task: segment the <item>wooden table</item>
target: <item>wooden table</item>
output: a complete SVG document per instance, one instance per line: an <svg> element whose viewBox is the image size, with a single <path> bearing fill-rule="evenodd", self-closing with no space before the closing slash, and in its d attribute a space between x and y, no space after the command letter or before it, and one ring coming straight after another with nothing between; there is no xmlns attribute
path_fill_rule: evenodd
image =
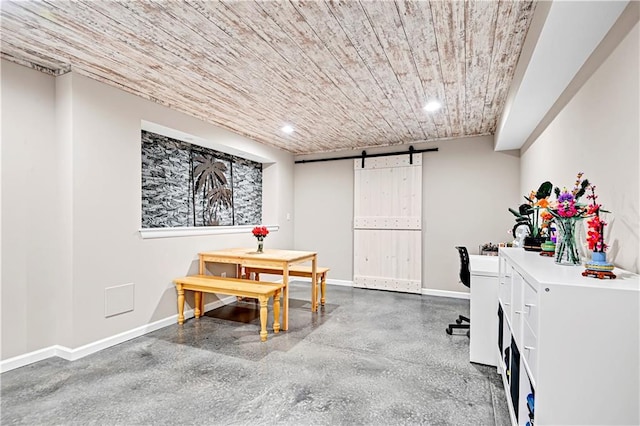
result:
<svg viewBox="0 0 640 426"><path fill-rule="evenodd" d="M288 324L289 304L288 297L289 269L290 265L312 261L312 288L317 289L317 253L313 252L273 249L265 249L263 253L257 253L255 248L233 248L199 253L199 274L206 275L205 263L209 262L216 263L236 264L239 267L245 264L264 266L274 266L282 269L283 282L284 288L283 294L282 325L282 330L288 330ZM317 299L317 293L312 296Z"/></svg>

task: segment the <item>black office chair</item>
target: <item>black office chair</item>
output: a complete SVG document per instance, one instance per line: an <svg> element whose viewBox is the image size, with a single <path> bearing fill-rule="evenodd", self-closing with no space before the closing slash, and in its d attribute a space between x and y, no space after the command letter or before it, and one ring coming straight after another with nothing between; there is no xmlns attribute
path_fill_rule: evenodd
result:
<svg viewBox="0 0 640 426"><path fill-rule="evenodd" d="M455 247L459 251L461 266L459 275L462 283L466 286L470 288L470 281L469 258L468 252L466 247L460 246ZM456 318L455 324L449 324L446 330L446 334L452 335L453 329L470 329L470 319L460 314L457 320ZM470 332L468 331L466 332L468 338L470 336ZM462 323L466 321L466 324Z"/></svg>

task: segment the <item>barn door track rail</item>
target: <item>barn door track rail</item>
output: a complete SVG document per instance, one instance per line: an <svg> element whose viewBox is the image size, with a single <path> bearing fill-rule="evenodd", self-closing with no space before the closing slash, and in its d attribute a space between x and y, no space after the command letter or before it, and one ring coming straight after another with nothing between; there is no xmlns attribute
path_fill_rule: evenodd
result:
<svg viewBox="0 0 640 426"><path fill-rule="evenodd" d="M303 160L296 160L295 163L307 163L342 160L357 159L362 159L362 168L364 168L366 158L382 157L399 155L406 154L410 155L410 164L413 164L413 154L421 153L426 152L437 152L438 148L415 149L411 145L407 151L400 151L384 153L367 154L364 149L360 155L344 156L338 157Z"/></svg>

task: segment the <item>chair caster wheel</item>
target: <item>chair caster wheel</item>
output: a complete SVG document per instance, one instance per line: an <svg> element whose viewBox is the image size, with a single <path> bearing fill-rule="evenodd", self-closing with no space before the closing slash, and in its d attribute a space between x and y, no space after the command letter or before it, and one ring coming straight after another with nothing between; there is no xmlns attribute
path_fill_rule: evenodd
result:
<svg viewBox="0 0 640 426"><path fill-rule="evenodd" d="M446 328L446 332L448 335L452 335L452 329L450 328Z"/></svg>
<svg viewBox="0 0 640 426"><path fill-rule="evenodd" d="M470 337L470 331L467 331L466 335L469 339Z"/></svg>
<svg viewBox="0 0 640 426"><path fill-rule="evenodd" d="M462 325L462 321L461 319L457 319L455 320L456 324L460 325L461 323Z"/></svg>

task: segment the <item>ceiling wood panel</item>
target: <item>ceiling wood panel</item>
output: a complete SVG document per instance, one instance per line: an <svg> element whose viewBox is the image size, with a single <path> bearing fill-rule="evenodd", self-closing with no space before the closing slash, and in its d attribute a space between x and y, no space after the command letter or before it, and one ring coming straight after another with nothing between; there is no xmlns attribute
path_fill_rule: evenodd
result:
<svg viewBox="0 0 640 426"><path fill-rule="evenodd" d="M71 70L264 143L300 154L393 145L494 133L535 7L535 1L248 1L153 1L143 0L99 1L23 1L4 0L1 4L1 58L57 76ZM444 108L431 114L422 109L429 99L440 99ZM293 124L296 130L291 136L279 131L284 124Z"/></svg>

